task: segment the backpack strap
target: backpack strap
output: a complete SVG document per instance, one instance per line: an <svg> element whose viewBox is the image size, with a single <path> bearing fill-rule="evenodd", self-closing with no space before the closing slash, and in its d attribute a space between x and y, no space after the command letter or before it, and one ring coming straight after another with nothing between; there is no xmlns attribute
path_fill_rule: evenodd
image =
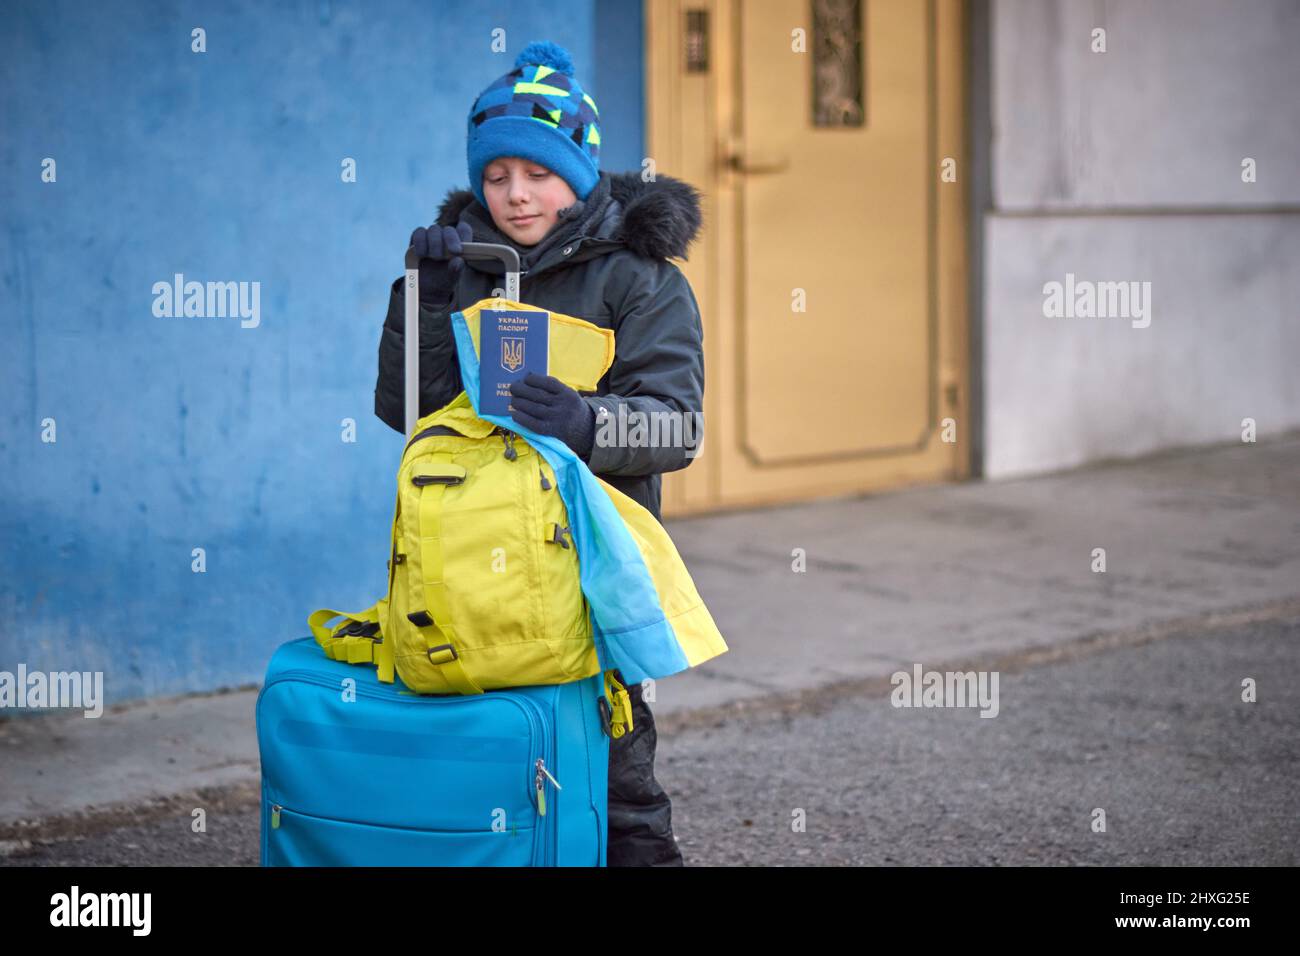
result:
<svg viewBox="0 0 1300 956"><path fill-rule="evenodd" d="M441 528L441 499L448 485L464 480L465 468L453 464L450 452L440 452L431 456L431 467L425 467L419 500L418 521L419 525L421 570L420 579L413 583L410 596L411 606L425 608L406 615L426 640L428 660L439 668L441 674L456 694L482 694L484 690L470 678L459 658L445 580ZM438 638L437 643L430 642L427 629L434 629Z"/></svg>
<svg viewBox="0 0 1300 956"><path fill-rule="evenodd" d="M386 613L387 597L362 613L350 613L329 609L317 610L309 616L308 623L315 638L329 659L353 664L372 663L377 665L380 681L393 683L394 661L391 646L385 641L381 632L381 623ZM347 618L346 623L336 629L328 623L340 617Z"/></svg>

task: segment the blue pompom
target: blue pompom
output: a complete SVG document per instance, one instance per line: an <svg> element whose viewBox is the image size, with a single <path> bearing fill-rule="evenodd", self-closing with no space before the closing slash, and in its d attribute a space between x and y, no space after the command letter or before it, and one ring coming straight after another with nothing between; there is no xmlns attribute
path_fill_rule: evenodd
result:
<svg viewBox="0 0 1300 956"><path fill-rule="evenodd" d="M574 76L574 69L569 53L563 48L549 41L535 41L527 45L516 58L515 67L520 68L527 65L544 65L570 77Z"/></svg>

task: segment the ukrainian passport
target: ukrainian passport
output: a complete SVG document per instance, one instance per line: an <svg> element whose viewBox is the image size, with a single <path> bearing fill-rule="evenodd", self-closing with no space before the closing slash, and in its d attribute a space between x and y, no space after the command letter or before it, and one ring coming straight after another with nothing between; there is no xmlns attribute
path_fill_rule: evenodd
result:
<svg viewBox="0 0 1300 956"><path fill-rule="evenodd" d="M549 312L526 310L486 310L480 310L480 380L479 413L509 416L508 406L511 400L510 384L531 372L548 375Z"/></svg>

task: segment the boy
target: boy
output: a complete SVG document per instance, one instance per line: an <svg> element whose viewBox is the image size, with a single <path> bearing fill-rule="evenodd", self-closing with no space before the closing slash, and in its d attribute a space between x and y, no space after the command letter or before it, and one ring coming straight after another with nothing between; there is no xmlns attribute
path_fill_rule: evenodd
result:
<svg viewBox="0 0 1300 956"><path fill-rule="evenodd" d="M660 522L661 473L687 467L699 442L703 397L702 327L697 303L686 279L669 258L684 257L702 222L697 189L668 176L644 183L639 173L612 174L598 170L599 139L597 107L575 78L568 53L552 43L530 43L515 60L515 68L483 90L469 113L467 153L471 190L451 190L443 201L435 225L414 230L410 243L420 255L420 417L437 410L463 390L450 321L451 314L504 287L500 263L468 262L458 256L465 241L511 244L521 253L520 300L614 330L617 356L593 395L581 395L552 376L531 375L512 386L511 415L519 424L564 441L600 477L647 508ZM610 744L608 865L683 865L672 831L670 800L653 776L656 731L639 683L628 687L633 709L633 731ZM375 413L399 433L404 428L403 278L394 281L380 344ZM621 406L629 423L667 412L682 417L681 445L632 446L596 441L600 416L611 415L617 424Z"/></svg>

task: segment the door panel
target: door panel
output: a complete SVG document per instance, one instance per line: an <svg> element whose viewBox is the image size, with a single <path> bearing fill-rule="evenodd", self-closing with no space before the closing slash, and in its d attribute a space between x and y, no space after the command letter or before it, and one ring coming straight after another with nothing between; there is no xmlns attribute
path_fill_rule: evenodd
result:
<svg viewBox="0 0 1300 956"><path fill-rule="evenodd" d="M656 169L695 183L705 194L704 230L682 267L704 313L706 362L704 446L690 468L664 476L666 515L862 491L965 476L968 472L965 213L962 91L961 0L646 0L648 144ZM838 125L818 124L818 117L845 117ZM940 178L945 159L957 175Z"/></svg>
<svg viewBox="0 0 1300 956"><path fill-rule="evenodd" d="M865 29L865 125L813 125L814 24L809 24L808 52L792 52L793 5L787 0L750 0L739 7L740 140L734 162L747 170L750 156L768 160L742 176L738 197L741 231L744 402L743 441L756 460L765 464L914 445L925 436L932 359L927 304L928 229L931 183L927 129L927 5L915 0L844 5L862 12ZM806 311L795 311L800 289Z"/></svg>

